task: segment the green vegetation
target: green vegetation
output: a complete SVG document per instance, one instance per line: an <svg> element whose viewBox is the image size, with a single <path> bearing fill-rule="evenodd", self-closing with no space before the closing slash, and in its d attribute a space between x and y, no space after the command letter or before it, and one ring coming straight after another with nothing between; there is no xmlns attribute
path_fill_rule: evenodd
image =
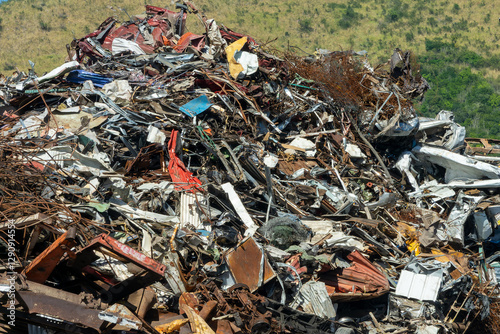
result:
<svg viewBox="0 0 500 334"><path fill-rule="evenodd" d="M338 23L339 26L344 29L347 29L354 25L358 24L359 20L362 18L360 14L356 12L354 8L350 5L348 5L344 12L343 11L342 16Z"/></svg>
<svg viewBox="0 0 500 334"><path fill-rule="evenodd" d="M308 53L313 53L316 48L335 50L368 50L371 64L383 63L388 60L394 48L410 49L417 55L422 66L422 72L432 87L421 104L417 104L418 111L426 115L433 115L441 109L454 110L458 120L467 126L469 136L487 136L500 138L500 83L499 74L500 22L490 13L495 13L495 1L439 0L432 2L421 0L320 0L305 2L294 0L236 0L232 1L214 0L195 0L195 4L210 18L214 18L233 30L251 35L263 43L271 42L266 47L284 50L289 46L296 46ZM66 44L93 31L107 16L115 16L121 20L129 20L124 10L131 14L143 13L145 4L173 7L172 2L153 0L10 0L0 4L0 72L8 74L17 68L27 71L29 58L36 63L36 71L40 74L62 64L66 55ZM189 16L188 30L201 33L204 29L194 14Z"/></svg>
<svg viewBox="0 0 500 334"><path fill-rule="evenodd" d="M306 19L308 18L301 20L299 20L299 24L300 28L299 29L301 32L308 33L312 32L314 30L312 27L312 23L311 19Z"/></svg>
<svg viewBox="0 0 500 334"><path fill-rule="evenodd" d="M417 105L422 114L433 117L436 113L443 109L455 111L456 120L467 128L468 136L479 137L500 138L500 80L487 80L482 72L486 69L498 71L500 67L500 55L482 56L465 48L460 48L439 39L425 40L426 50L419 58L423 75L431 83L431 90L427 91L423 104Z"/></svg>

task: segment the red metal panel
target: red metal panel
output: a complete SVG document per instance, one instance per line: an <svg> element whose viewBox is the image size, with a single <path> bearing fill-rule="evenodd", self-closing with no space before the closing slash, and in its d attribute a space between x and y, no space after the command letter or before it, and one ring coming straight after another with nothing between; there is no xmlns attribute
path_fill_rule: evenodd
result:
<svg viewBox="0 0 500 334"><path fill-rule="evenodd" d="M104 234L101 234L90 243L85 249L94 249L97 247L103 247L112 251L116 254L121 256L127 259L142 268L158 274L158 275L163 276L166 269L166 266L160 263L140 252L134 249L129 246L122 243L108 235Z"/></svg>
<svg viewBox="0 0 500 334"><path fill-rule="evenodd" d="M192 174L185 166L181 159L177 155L175 151L177 144L177 140L179 131L173 129L170 140L168 144L168 150L170 158L168 169L173 182L180 183L185 183L182 185L176 185L176 190L189 190L193 191L197 190L201 190L197 185L201 185L201 181Z"/></svg>
<svg viewBox="0 0 500 334"><path fill-rule="evenodd" d="M70 230L62 235L53 243L33 260L24 270L23 272L29 280L39 283L44 283L48 278L65 253L69 252L70 249L76 245L76 241L74 240L76 231L75 228L70 228Z"/></svg>

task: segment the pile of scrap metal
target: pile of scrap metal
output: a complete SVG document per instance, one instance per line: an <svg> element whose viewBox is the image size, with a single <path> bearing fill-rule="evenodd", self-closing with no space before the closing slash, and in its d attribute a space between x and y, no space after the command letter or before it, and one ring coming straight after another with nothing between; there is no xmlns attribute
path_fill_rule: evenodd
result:
<svg viewBox="0 0 500 334"><path fill-rule="evenodd" d="M0 333L465 333L475 321L498 318L497 285L500 274L500 198L497 193L500 182L498 159L467 148L464 129L454 122L452 113L444 110L434 119L418 118L411 102L429 89L411 53L396 50L388 64L373 68L362 53L320 51L304 58L289 52L276 57L252 39L205 19L190 2L178 5L178 12L146 5L146 13L121 24L111 17L94 32L70 44L67 63L40 77L33 70L0 78L0 309L3 318ZM186 31L186 20L189 13L196 14L207 30L200 36Z"/></svg>

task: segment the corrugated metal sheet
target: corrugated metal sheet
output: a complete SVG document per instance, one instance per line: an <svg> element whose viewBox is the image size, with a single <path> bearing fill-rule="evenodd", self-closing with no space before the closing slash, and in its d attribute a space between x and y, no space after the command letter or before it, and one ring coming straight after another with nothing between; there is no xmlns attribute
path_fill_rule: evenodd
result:
<svg viewBox="0 0 500 334"><path fill-rule="evenodd" d="M198 202L204 202L203 195L199 193L192 193L184 192L181 194L180 213L180 217L181 227L187 227L185 226L193 227L196 229L205 229L210 230L210 226L204 226L200 217L199 210L196 201L198 198Z"/></svg>
<svg viewBox="0 0 500 334"><path fill-rule="evenodd" d="M295 308L302 307L303 311L307 313L314 314L321 317L330 319L336 317L336 311L327 291L325 284L321 282L310 281L303 285L291 306Z"/></svg>
<svg viewBox="0 0 500 334"><path fill-rule="evenodd" d="M390 288L389 283L385 275L379 270L357 250L349 254L346 258L351 262L351 266L347 268L340 268L323 273L319 275L319 280L326 284L326 288L333 302L350 301L378 297L388 292Z"/></svg>

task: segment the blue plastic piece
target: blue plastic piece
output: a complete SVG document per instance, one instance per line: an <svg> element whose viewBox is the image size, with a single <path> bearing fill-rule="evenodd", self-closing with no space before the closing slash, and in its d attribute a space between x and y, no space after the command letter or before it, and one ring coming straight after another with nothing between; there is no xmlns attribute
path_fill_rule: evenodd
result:
<svg viewBox="0 0 500 334"><path fill-rule="evenodd" d="M104 85L113 81L113 79L94 73L82 70L74 70L70 72L66 78L66 81L74 83L83 83L88 80L91 80L96 87L102 88Z"/></svg>
<svg viewBox="0 0 500 334"><path fill-rule="evenodd" d="M191 117L193 117L203 112L212 106L206 95L201 95L200 97L196 98L185 104L179 108L182 112Z"/></svg>

